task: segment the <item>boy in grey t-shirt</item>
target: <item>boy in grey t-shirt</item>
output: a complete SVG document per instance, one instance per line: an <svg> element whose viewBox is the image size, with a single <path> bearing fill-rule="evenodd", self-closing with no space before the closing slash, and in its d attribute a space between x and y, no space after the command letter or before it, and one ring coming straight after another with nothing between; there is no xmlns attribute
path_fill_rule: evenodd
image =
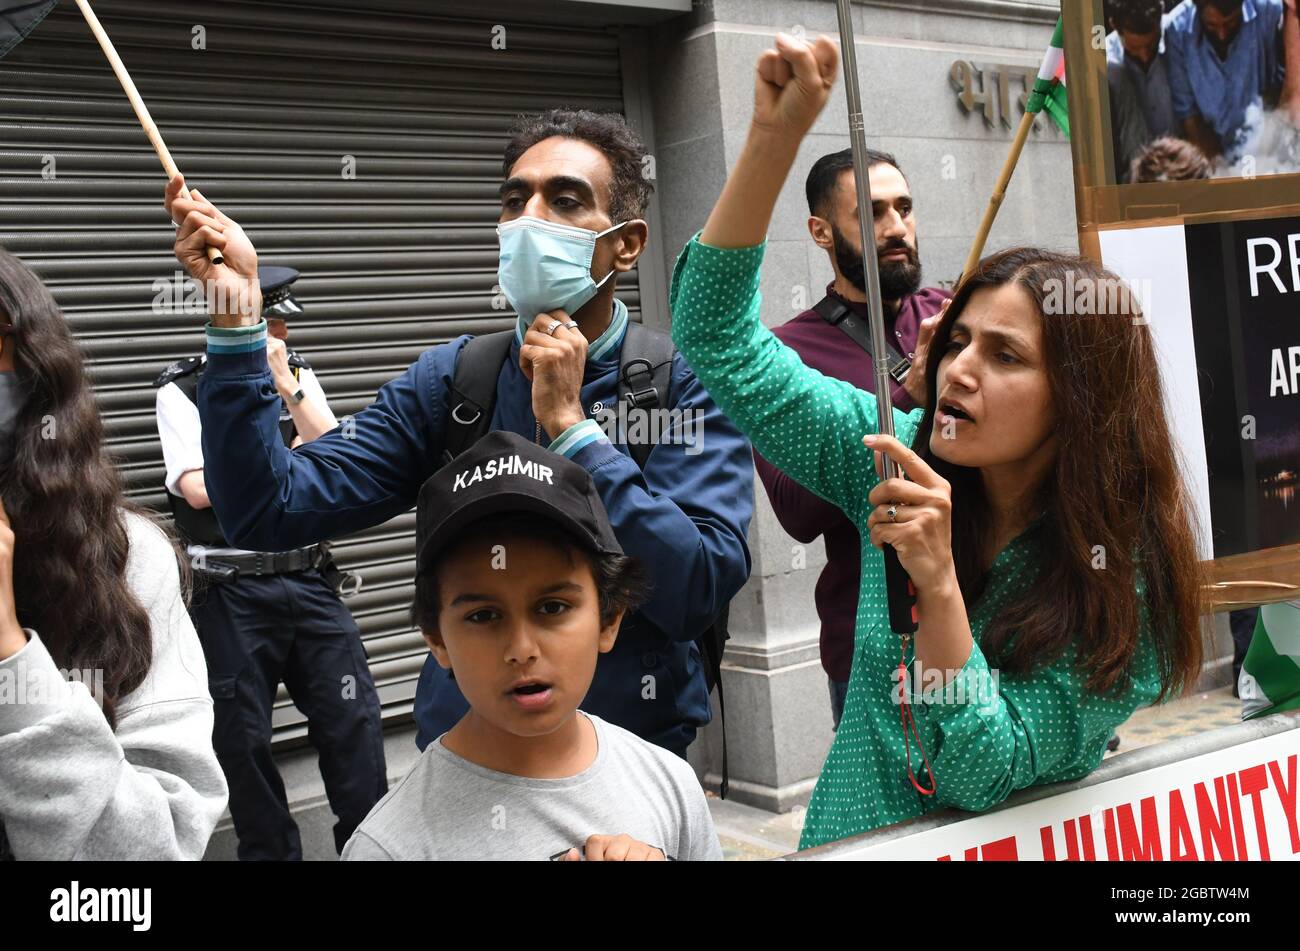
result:
<svg viewBox="0 0 1300 951"><path fill-rule="evenodd" d="M417 513L417 580L412 614L439 664L451 670L471 709L452 729L427 747L411 771L375 806L343 850L343 860L497 859L568 860L717 860L721 852L703 792L688 763L621 728L577 710L591 684L598 656L612 648L624 613L644 597L645 581L637 562L623 554L589 474L578 465L511 433L493 432L433 476L421 489Z"/></svg>

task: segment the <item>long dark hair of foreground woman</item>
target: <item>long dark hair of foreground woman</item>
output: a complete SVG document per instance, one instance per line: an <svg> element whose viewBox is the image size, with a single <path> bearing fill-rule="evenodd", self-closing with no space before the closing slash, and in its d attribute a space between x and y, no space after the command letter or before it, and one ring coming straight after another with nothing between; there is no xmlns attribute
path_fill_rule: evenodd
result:
<svg viewBox="0 0 1300 951"><path fill-rule="evenodd" d="M120 476L103 452L103 424L84 366L84 356L55 300L36 275L13 255L0 247L0 316L14 326L4 345L14 349L18 391L28 395L17 417L12 453L0 463L0 494L16 533L14 584L19 623L38 632L61 669L103 670L103 712L112 727L118 700L139 686L150 669L152 650L149 617L127 587L125 575L129 545L122 510L144 511L124 498Z"/></svg>

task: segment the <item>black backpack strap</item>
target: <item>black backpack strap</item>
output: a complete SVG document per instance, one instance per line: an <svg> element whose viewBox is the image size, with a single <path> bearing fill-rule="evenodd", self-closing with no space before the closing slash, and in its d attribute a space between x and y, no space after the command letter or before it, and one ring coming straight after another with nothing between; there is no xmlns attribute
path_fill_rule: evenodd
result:
<svg viewBox="0 0 1300 951"><path fill-rule="evenodd" d="M501 370L509 354L516 331L508 330L471 338L459 353L448 398L448 411L442 460L444 464L453 460L489 431L494 409L497 386Z"/></svg>
<svg viewBox="0 0 1300 951"><path fill-rule="evenodd" d="M725 800L729 791L729 760L728 756L725 711L725 702L721 676L719 676L716 687L718 692L722 753L722 769L719 790L720 798Z"/></svg>
<svg viewBox="0 0 1300 951"><path fill-rule="evenodd" d="M619 404L627 403L630 412L635 409L648 410L670 407L670 391L673 360L676 350L669 335L641 324L629 321L622 347L617 396ZM654 446L650 441L629 444L629 451L639 468L643 469Z"/></svg>
<svg viewBox="0 0 1300 951"><path fill-rule="evenodd" d="M869 323L857 315L842 301L828 295L811 308L828 323L838 328L860 348L874 359L874 351ZM911 362L886 335L886 346L891 351L889 373L898 385L902 385L911 367Z"/></svg>
<svg viewBox="0 0 1300 951"><path fill-rule="evenodd" d="M728 622L729 618L729 603L704 635L697 640L705 666L706 689L711 693L715 688L718 694L722 750L722 763L721 778L719 790L720 798L726 799L729 789L729 761L728 757L725 712L725 700L721 668L726 642L729 638Z"/></svg>

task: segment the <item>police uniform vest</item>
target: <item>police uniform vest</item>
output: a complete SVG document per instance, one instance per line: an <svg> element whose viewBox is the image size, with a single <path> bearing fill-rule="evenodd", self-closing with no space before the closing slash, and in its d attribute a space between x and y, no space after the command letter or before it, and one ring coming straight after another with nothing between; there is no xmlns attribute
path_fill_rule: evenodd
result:
<svg viewBox="0 0 1300 951"><path fill-rule="evenodd" d="M217 547L228 546L212 508L196 509L185 498L168 491L167 495L177 528L188 542ZM197 406L197 394L199 379L206 365L206 356L197 356L171 364L154 382L156 389L174 383L189 400ZM282 400L280 419L280 431L286 447L290 447L298 434L291 415ZM290 348L287 352L288 363L295 378L300 378L301 370L310 368L310 363Z"/></svg>

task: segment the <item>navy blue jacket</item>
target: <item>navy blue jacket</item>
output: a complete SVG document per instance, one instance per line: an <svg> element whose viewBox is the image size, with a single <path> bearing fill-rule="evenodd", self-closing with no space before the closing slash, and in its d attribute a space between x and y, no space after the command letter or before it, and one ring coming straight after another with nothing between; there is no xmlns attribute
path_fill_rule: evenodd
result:
<svg viewBox="0 0 1300 951"><path fill-rule="evenodd" d="M641 559L654 586L650 600L624 622L613 650L601 656L583 708L681 755L711 714L698 650L694 642L745 583L751 567L746 535L753 508L753 472L750 445L714 403L680 355L675 355L670 393L671 407L703 414L702 438L697 448L660 441L642 473L624 446L600 438L580 446L571 458L590 472L624 551ZM450 381L467 336L425 351L403 375L382 387L375 402L330 433L290 451L279 435L280 402L266 362L264 323L253 329L208 328L208 366L198 389L207 490L227 540L250 550L287 550L374 527L413 507L422 483L441 466ZM455 724L468 708L453 679L429 656L420 677L415 706L421 748ZM530 384L519 369L517 340L500 373L492 428L535 438ZM620 345L600 358L588 360L581 393L583 407L616 406Z"/></svg>

